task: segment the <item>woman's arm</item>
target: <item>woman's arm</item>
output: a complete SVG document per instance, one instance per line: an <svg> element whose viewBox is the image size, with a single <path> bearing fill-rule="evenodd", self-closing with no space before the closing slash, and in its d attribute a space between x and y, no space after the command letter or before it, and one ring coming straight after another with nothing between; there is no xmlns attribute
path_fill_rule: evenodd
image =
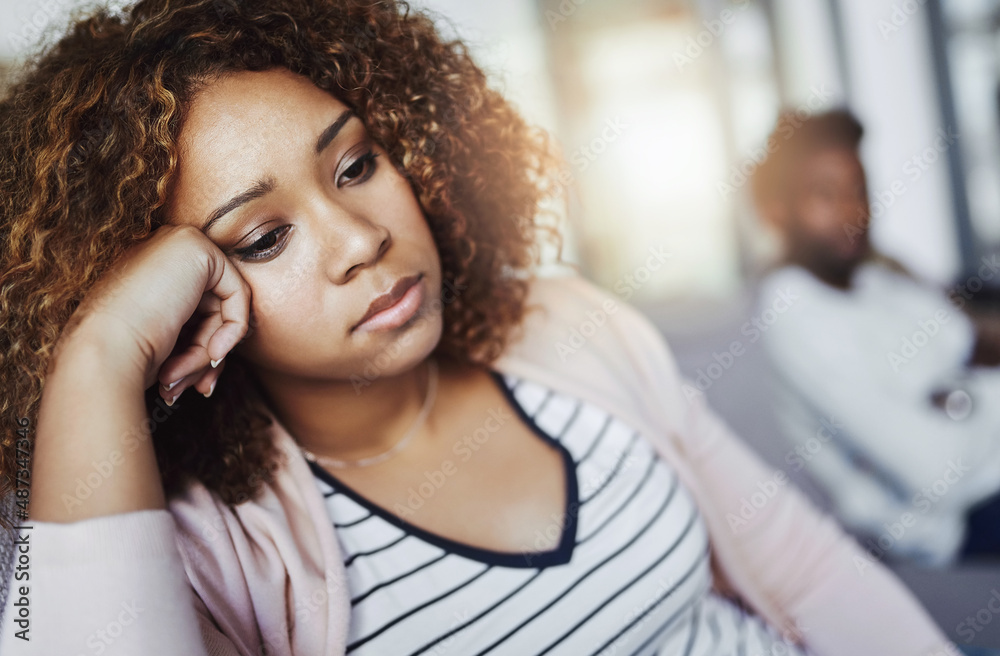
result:
<svg viewBox="0 0 1000 656"><path fill-rule="evenodd" d="M749 520L728 523L740 553L756 581L797 627L811 651L819 656L866 655L928 656L958 653L915 598L892 573L862 550L830 517L819 512L790 482L778 483L774 472L700 399L695 399L687 418L692 463L713 507L704 511L744 519L741 500L754 498ZM760 492L767 499L757 508Z"/></svg>
<svg viewBox="0 0 1000 656"><path fill-rule="evenodd" d="M976 328L976 343L968 362L969 366L982 366L993 367L1000 366L1000 319L995 312L991 313L967 309L967 313Z"/></svg>
<svg viewBox="0 0 1000 656"><path fill-rule="evenodd" d="M796 629L815 656L936 656L958 653L911 593L881 564L873 560L827 515L820 512L784 477L760 458L696 394L689 402L681 386L685 382L665 339L648 318L632 306L618 301L617 310L607 318L623 351L611 361L614 367L626 360L641 379L648 410L667 431L678 434L677 445L699 484L699 506L714 530L715 549L724 549L730 572L740 579L728 581L749 601L768 605L783 615L788 624L778 629ZM611 298L610 294L586 283L581 290L596 308ZM741 510L745 500L754 512L743 523L730 521L729 515L744 520ZM735 560L743 566L733 572Z"/></svg>
<svg viewBox="0 0 1000 656"><path fill-rule="evenodd" d="M98 331L95 324L79 327L62 347L50 370L40 406L28 520L20 534L25 541L23 569L13 571L0 640L0 652L6 655L102 653L108 656L119 654L236 656L235 646L213 626L206 614L196 614L192 591L177 551L174 520L166 508L142 394L142 381L134 380L129 363L118 361L124 352L110 327Z"/></svg>
<svg viewBox="0 0 1000 656"><path fill-rule="evenodd" d="M213 643L205 641L210 618L197 612L193 593L175 545L175 522L167 510L145 510L97 517L76 522L25 522L32 529L20 531L30 547L26 564L28 579L12 580L0 635L0 652L6 656L50 656L54 654L102 654L106 656L177 656L234 656L238 653L221 633Z"/></svg>
<svg viewBox="0 0 1000 656"><path fill-rule="evenodd" d="M28 528L23 528L0 641L4 654L207 654L206 644L214 645L212 654L236 653L227 639L213 635L205 613L195 613L195 596L176 545L176 525L166 506L143 397L144 389L159 381L181 379L174 392L192 384L209 385L220 370L208 367L209 358L222 358L246 332L249 290L222 253L197 230L166 226L136 246L91 291L62 333L51 360L40 405L32 459ZM211 291L222 299L220 308L203 320L205 329L178 355L171 357L183 324L191 318Z"/></svg>
<svg viewBox="0 0 1000 656"><path fill-rule="evenodd" d="M119 335L113 326L92 321L76 328L70 339L61 345L50 366L40 404L32 458L32 480L29 510L31 520L47 522L69 522L129 511L166 508L162 486L147 420L140 366L132 362L133 354L124 346L128 336Z"/></svg>

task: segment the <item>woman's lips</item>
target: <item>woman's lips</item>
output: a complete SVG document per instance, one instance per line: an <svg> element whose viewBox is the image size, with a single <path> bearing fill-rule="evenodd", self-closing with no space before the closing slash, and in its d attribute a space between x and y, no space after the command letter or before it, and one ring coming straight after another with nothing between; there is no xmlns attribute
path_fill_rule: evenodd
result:
<svg viewBox="0 0 1000 656"><path fill-rule="evenodd" d="M423 274L401 278L389 292L375 299L370 306L368 311L361 321L352 328L352 332L368 332L396 328L406 323L417 311L423 303L424 295Z"/></svg>

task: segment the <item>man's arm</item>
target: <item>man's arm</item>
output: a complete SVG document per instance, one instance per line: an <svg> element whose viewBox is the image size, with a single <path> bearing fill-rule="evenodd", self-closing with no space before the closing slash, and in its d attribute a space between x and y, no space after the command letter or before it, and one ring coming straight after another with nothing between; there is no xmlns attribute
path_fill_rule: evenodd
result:
<svg viewBox="0 0 1000 656"><path fill-rule="evenodd" d="M967 363L971 366L1000 366L1000 312L988 312L980 310L967 309L967 314L975 327L976 333L976 340L974 349Z"/></svg>

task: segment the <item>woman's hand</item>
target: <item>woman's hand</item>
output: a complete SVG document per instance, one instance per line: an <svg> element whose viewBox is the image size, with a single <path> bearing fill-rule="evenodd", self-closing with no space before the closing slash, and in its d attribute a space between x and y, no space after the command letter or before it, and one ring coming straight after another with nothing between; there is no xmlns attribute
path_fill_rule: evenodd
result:
<svg viewBox="0 0 1000 656"><path fill-rule="evenodd" d="M211 367L210 360L221 360L247 332L251 290L222 251L193 226L165 226L156 230L150 238L130 248L85 296L61 334L52 357L40 404L32 457L30 515L32 520L65 522L148 509L167 508L143 392L157 381L168 384L180 380L169 392L161 384L159 393L170 400L191 384L204 393L210 390L222 369Z"/></svg>
<svg viewBox="0 0 1000 656"><path fill-rule="evenodd" d="M59 343L72 339L79 326L87 324L90 339L96 334L112 336L120 364L142 380L144 390L158 380L160 395L170 404L186 389L192 386L203 394L210 394L222 370L222 359L246 334L249 326L250 288L222 251L194 226L163 225L142 242L133 246L89 292L74 314Z"/></svg>

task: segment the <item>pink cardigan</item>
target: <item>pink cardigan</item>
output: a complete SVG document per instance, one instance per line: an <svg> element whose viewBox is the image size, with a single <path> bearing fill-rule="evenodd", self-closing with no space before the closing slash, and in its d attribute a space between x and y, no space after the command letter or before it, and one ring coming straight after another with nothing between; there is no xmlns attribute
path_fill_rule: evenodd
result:
<svg viewBox="0 0 1000 656"><path fill-rule="evenodd" d="M334 530L312 474L291 437L275 421L273 434L288 458L261 497L230 510L198 483L169 503L169 510L141 511L63 524L36 522L30 532L30 643L15 638L20 583L14 580L0 637L0 654L191 656L331 656L344 654L350 609L345 573ZM734 591L786 636L798 636L817 656L927 656L958 653L912 596L886 569L870 560L832 520L819 512L777 472L767 467L699 398L689 402L681 391L682 378L662 336L641 312L574 274L534 281L529 301L542 307L526 316L522 335L493 367L500 372L523 376L602 407L648 436L693 493L709 529L717 588Z"/></svg>

